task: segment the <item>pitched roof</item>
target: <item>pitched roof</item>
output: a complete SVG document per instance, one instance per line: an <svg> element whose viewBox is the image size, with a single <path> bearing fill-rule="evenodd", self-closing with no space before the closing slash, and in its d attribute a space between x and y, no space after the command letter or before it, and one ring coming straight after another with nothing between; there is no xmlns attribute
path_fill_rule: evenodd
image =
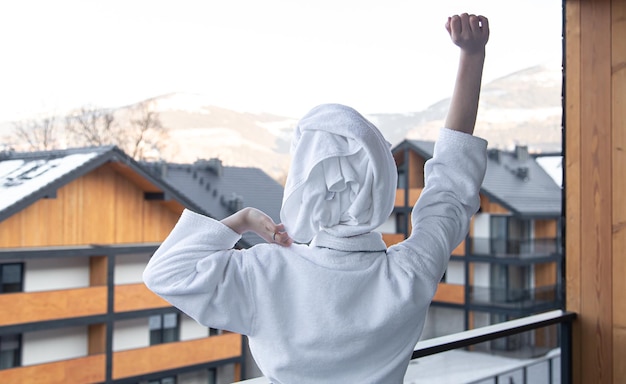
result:
<svg viewBox="0 0 626 384"><path fill-rule="evenodd" d="M530 217L553 217L560 216L562 205L562 190L552 177L539 165L534 157L529 155L524 147L516 147L516 152L508 152L495 149L489 149L486 175L481 188L481 193L508 209L517 216ZM423 158L428 159L432 157L434 150L434 141L405 140L392 149L392 153L407 148L414 151Z"/></svg>
<svg viewBox="0 0 626 384"><path fill-rule="evenodd" d="M39 199L55 195L58 189L78 178L107 163L117 163L139 176L144 187L149 189L149 192L159 191L170 199L174 199L184 206L205 213L201 208L171 187L170 185L155 177L117 147L113 146L94 147L32 152L4 152L0 153L0 221L4 220L39 200Z"/></svg>
<svg viewBox="0 0 626 384"><path fill-rule="evenodd" d="M192 164L177 164L160 162L144 163L147 169L201 207L213 218L220 220L230 215L243 207L252 207L260 209L266 213L276 222L280 222L280 211L283 193L283 187L260 169L228 166L223 166L220 160L216 159L200 160ZM253 245L264 241L253 233L245 233L243 239L246 243Z"/></svg>

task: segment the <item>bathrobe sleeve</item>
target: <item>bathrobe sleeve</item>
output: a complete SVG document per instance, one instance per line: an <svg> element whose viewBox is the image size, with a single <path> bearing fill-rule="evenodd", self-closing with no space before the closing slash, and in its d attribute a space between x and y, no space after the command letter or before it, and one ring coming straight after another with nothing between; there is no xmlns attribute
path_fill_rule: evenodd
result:
<svg viewBox="0 0 626 384"><path fill-rule="evenodd" d="M487 159L486 152L487 142L480 138L464 133L448 129L442 128L435 146L433 157L426 162L424 170L425 186L412 212L412 231L408 239L399 245L411 249L411 257L419 275L426 272L431 280L433 293L447 266L451 252L459 245L468 232L471 217L477 212L480 204L479 191L485 174Z"/></svg>
<svg viewBox="0 0 626 384"><path fill-rule="evenodd" d="M254 309L253 300L249 294L249 282L247 278L242 251L232 249L241 236L218 221L190 211L185 210L174 228L152 257L143 273L144 282L148 288L204 326L227 330L247 335L250 328Z"/></svg>

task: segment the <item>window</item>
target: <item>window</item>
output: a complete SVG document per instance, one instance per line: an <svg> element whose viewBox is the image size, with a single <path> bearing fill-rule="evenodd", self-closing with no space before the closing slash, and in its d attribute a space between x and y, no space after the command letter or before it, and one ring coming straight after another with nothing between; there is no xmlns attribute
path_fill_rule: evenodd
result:
<svg viewBox="0 0 626 384"><path fill-rule="evenodd" d="M155 379L148 381L148 384L176 384L176 381L177 383L176 377L171 376L173 377L166 377L158 379Z"/></svg>
<svg viewBox="0 0 626 384"><path fill-rule="evenodd" d="M509 255L513 255L526 254L530 253L530 240L531 228L530 221L511 216L502 216L494 215L490 217L490 230L491 248L492 254Z"/></svg>
<svg viewBox="0 0 626 384"><path fill-rule="evenodd" d="M6 369L20 366L21 362L21 335L4 335L0 336L0 369Z"/></svg>
<svg viewBox="0 0 626 384"><path fill-rule="evenodd" d="M216 384L217 382L217 370L214 368L212 368L208 370L208 384Z"/></svg>
<svg viewBox="0 0 626 384"><path fill-rule="evenodd" d="M11 263L9 264L0 264L0 293L23 292L23 263Z"/></svg>
<svg viewBox="0 0 626 384"><path fill-rule="evenodd" d="M408 223L407 214L399 212L400 213L397 213L395 217L396 225L396 233L398 233L408 235Z"/></svg>
<svg viewBox="0 0 626 384"><path fill-rule="evenodd" d="M172 342L179 341L179 332L180 334L178 314L176 313L169 313L167 314L150 316L149 320L150 338L150 345L154 345Z"/></svg>
<svg viewBox="0 0 626 384"><path fill-rule="evenodd" d="M210 328L208 329L209 333L209 336L214 336L222 334L223 333L219 330L214 328Z"/></svg>

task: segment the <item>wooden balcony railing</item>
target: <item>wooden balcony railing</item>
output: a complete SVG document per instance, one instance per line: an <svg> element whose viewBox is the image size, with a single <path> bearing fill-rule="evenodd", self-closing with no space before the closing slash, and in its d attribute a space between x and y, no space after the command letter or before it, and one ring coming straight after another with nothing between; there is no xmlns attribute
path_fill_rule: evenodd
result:
<svg viewBox="0 0 626 384"><path fill-rule="evenodd" d="M105 354L99 354L73 359L22 367L0 370L0 383L41 384L96 383L105 381Z"/></svg>
<svg viewBox="0 0 626 384"><path fill-rule="evenodd" d="M168 302L158 296L151 291L142 283L132 284L116 285L114 288L114 312L121 312L141 310L166 307L172 306Z"/></svg>
<svg viewBox="0 0 626 384"><path fill-rule="evenodd" d="M165 371L182 367L241 357L242 353L242 336L234 333L227 333L222 335L193 340L162 344L154 346L117 352L113 353L113 379L132 377L155 372Z"/></svg>
<svg viewBox="0 0 626 384"><path fill-rule="evenodd" d="M25 292L4 294L0 295L0 326L14 325L24 323L63 319L103 314L107 313L107 286L102 286L84 288L37 292Z"/></svg>

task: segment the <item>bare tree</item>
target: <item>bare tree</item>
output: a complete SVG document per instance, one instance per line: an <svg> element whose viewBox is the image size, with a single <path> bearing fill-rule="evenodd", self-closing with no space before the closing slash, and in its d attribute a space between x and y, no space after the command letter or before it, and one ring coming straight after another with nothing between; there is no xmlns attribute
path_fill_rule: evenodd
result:
<svg viewBox="0 0 626 384"><path fill-rule="evenodd" d="M20 121L13 123L14 129L14 135L18 144L20 145L26 145L28 151L37 151L54 149L59 148L58 132L59 128L57 119L53 117L46 117L41 119L35 119Z"/></svg>
<svg viewBox="0 0 626 384"><path fill-rule="evenodd" d="M127 136L125 149L127 153L135 159L144 160L148 157L154 156L154 153L160 154L167 144L168 135L168 131L163 125L158 112L155 109L154 101L145 101L134 106L131 111L131 115L129 119L130 128Z"/></svg>
<svg viewBox="0 0 626 384"><path fill-rule="evenodd" d="M94 107L82 107L81 109L65 117L65 127L67 132L71 137L72 144L82 146L121 145L121 131L116 123L113 111Z"/></svg>
<svg viewBox="0 0 626 384"><path fill-rule="evenodd" d="M153 101L145 101L125 110L114 111L96 108L85 107L66 117L66 131L71 137L72 145L89 146L116 145L133 158L142 160L150 156L158 155L167 144L167 131L164 127L156 110Z"/></svg>

